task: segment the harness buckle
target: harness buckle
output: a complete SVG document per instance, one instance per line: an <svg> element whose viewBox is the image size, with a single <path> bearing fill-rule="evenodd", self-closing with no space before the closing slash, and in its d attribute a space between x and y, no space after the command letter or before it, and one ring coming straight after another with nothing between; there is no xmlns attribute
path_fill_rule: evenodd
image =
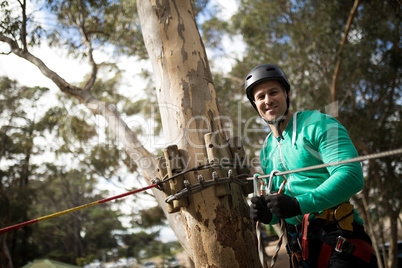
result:
<svg viewBox="0 0 402 268"><path fill-rule="evenodd" d="M340 253L343 252L343 246L344 242L348 241L347 240L347 239L341 236L338 236L336 245L334 249L335 251Z"/></svg>

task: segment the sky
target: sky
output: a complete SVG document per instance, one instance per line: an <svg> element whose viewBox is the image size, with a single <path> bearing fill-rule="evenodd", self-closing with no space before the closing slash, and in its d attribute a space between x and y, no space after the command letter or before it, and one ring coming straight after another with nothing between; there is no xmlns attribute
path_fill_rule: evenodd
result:
<svg viewBox="0 0 402 268"><path fill-rule="evenodd" d="M56 102L56 93L60 91L55 84L49 79L44 76L37 67L25 60L13 54L7 55L0 55L0 76L6 76L11 79L15 80L21 85L46 87L50 89L47 99L40 105L49 106L48 108ZM31 53L41 59L48 67L56 72L66 81L74 84L84 80L84 76L90 72L90 67L86 62L82 62L68 57L65 51L61 49L50 49L43 41L41 47L32 49ZM145 93L140 90L146 86L145 82L141 79L140 75L142 68L152 71L151 64L147 61L142 61L133 63L133 59L123 58L118 62L120 69L127 70L123 79L123 86L119 89L123 95L137 98ZM237 0L211 0L210 7L217 5L223 8L219 16L224 19L228 19L235 12L238 5ZM124 192L124 186L126 189L134 185L122 185L119 181L112 178L110 181L104 181L99 187L110 190L110 196L120 194ZM219 67L215 71L227 72L234 63L232 59L219 55L219 58L215 56L213 51L207 50L208 58L210 59L214 58L220 62ZM243 47L240 40L237 40L237 45L233 45L233 41L228 38L223 38L223 43L227 50L227 54L229 55L242 53ZM127 213L130 212L133 206L146 208L147 204L134 204L130 198L126 196L126 201L122 204L120 208ZM162 229L161 238L164 242L176 239L172 230L168 227ZM99 62L109 59L106 54L95 53L95 60ZM4 43L0 43L0 51L7 51L8 46ZM127 226L129 225L129 218L125 218L122 223ZM148 204L157 205L153 200L148 200Z"/></svg>

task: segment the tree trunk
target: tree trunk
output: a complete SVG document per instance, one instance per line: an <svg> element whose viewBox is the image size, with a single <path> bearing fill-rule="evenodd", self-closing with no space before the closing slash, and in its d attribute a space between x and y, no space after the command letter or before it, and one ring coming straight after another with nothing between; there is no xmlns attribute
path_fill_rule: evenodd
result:
<svg viewBox="0 0 402 268"><path fill-rule="evenodd" d="M2 234L4 235L0 235L0 267L8 268L12 268L14 267L13 264L11 257L10 252L7 245L6 240L7 234Z"/></svg>
<svg viewBox="0 0 402 268"><path fill-rule="evenodd" d="M190 1L167 1L143 0L137 2L139 15L144 39L152 64L156 81L156 86L165 139L170 144L177 144L184 169L195 167L208 163L204 138L205 133L213 133L212 141L223 136L218 107L218 103L204 47L196 25ZM248 206L240 186L232 182L226 194L217 195L213 187L203 191L189 196L189 205L174 214L181 215L186 228L180 231L185 234L185 241L179 240L183 244L188 245L187 250L196 267L260 267L254 230L251 221L248 216ZM211 171L203 170L195 174L187 173L184 178L192 184L197 183L196 175L202 174L206 180L211 179Z"/></svg>
<svg viewBox="0 0 402 268"><path fill-rule="evenodd" d="M372 241L372 246L375 253L377 257L378 268L382 268L384 267L383 263L379 258L380 254L378 245L379 245L378 239L375 235L372 220L369 213L369 206L367 201L368 191L366 186L361 193L360 195L361 199L361 207L361 215L365 223L366 229ZM354 198L355 201L358 198Z"/></svg>
<svg viewBox="0 0 402 268"><path fill-rule="evenodd" d="M398 251L397 253L398 247L397 243L398 239L398 227L397 225L399 212L395 213L394 210L390 215L390 242L388 260L388 267L393 268L399 267L398 260Z"/></svg>

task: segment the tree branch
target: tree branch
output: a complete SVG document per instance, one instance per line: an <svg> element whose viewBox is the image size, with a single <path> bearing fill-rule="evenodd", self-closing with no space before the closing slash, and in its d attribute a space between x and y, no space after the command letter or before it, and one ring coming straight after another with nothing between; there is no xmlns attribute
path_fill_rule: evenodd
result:
<svg viewBox="0 0 402 268"><path fill-rule="evenodd" d="M242 85L244 84L244 80L241 78L234 76L230 74L227 74L224 76L232 80L233 81L240 83Z"/></svg>
<svg viewBox="0 0 402 268"><path fill-rule="evenodd" d="M335 102L337 99L336 83L339 76L341 64L342 62L342 56L345 45L347 41L348 34L354 18L357 12L358 7L361 1L362 0L355 0L354 4L350 12L344 32L343 36L338 53L337 58L337 60L334 72L332 81L331 92L332 102Z"/></svg>
<svg viewBox="0 0 402 268"><path fill-rule="evenodd" d="M23 0L23 3L19 2L21 6L22 14L22 19L23 17L21 32L21 37L20 37L22 42L24 51L27 51L27 46L26 35L27 37L26 28L27 21L26 10L26 0Z"/></svg>
<svg viewBox="0 0 402 268"><path fill-rule="evenodd" d="M6 36L0 33L0 41L7 43L10 47L11 51L16 55L34 64L43 74L54 82L59 88L63 92L70 95L78 98L82 101L84 101L83 99L81 100L82 96L82 89L74 86L68 83L55 72L48 68L43 62L43 61L36 57L26 50L20 48L17 42Z"/></svg>
<svg viewBox="0 0 402 268"><path fill-rule="evenodd" d="M83 90L88 91L92 88L96 80L97 76L97 66L94 60L93 55L93 49L91 41L88 32L86 31L85 20L86 17L84 13L84 4L82 0L80 0L79 3L79 9L80 15L78 19L79 24L78 25L82 38L83 44L87 45L88 51L89 62L92 67L91 74L83 89Z"/></svg>
<svg viewBox="0 0 402 268"><path fill-rule="evenodd" d="M96 78L96 72L97 68L92 56L92 51L93 51L88 38L85 39L89 42L86 45L90 46L90 62L92 63L93 69L90 80L86 83L86 87L84 90L78 87L72 85L67 82L55 72L47 67L41 60L26 50L21 49L16 41L0 33L0 41L7 43L10 47L12 53L32 63L39 68L42 73L56 84L61 91L76 98L88 108L95 115L102 115L107 121L110 129L119 139L130 157L142 170L147 180L154 178L154 173L155 167L153 161L153 156L144 147L139 141L136 136L122 119L120 115L114 106L98 100L91 94L90 90ZM147 162L143 160L147 158Z"/></svg>

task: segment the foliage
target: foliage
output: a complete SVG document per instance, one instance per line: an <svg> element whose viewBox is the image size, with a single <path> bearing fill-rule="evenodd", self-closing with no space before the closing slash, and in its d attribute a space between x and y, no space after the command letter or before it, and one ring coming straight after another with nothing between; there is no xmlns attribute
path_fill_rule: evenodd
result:
<svg viewBox="0 0 402 268"><path fill-rule="evenodd" d="M69 263L74 263L76 258L84 256L91 253L100 255L99 251L103 249L109 249L117 246L117 238L115 234L117 230L123 229L119 220L120 213L112 209L110 204L105 203L88 209L76 211L42 223L38 225L34 236L37 241L40 241L39 249L49 257ZM41 174L48 179L43 182L35 182L38 198L34 204L40 215L44 215L54 212L62 211L66 208L72 208L98 200L103 199L107 193L106 191L96 194L95 184L97 180L86 173L86 169L78 170L71 170L65 171L64 168L53 165L49 163L45 174ZM63 243L59 245L55 244L59 241Z"/></svg>
<svg viewBox="0 0 402 268"><path fill-rule="evenodd" d="M1 134L0 203L2 208L0 212L1 226L8 226L103 199L108 196L107 190L99 191L97 185L100 181L117 175L124 166L124 156L115 141L106 135L106 143L97 143L98 129L88 120L84 120L85 112L80 116L67 114L67 108L78 105L60 95L60 98L65 107L50 107L47 111L42 109L48 90L44 88L35 87L31 88L21 86L15 81L1 77L0 82L1 126ZM126 229L122 227L119 218L123 214L113 207L120 205L120 200L113 203L106 203L53 218L6 234L7 243L14 266L19 267L36 258L48 258L74 264L77 258L82 261L95 257L101 260L102 252L119 247L121 233L127 233ZM146 228L155 225L165 225L159 208L153 208L151 214L146 210L141 211L138 218L142 219L142 226ZM98 86L107 88L108 83L102 84L100 80ZM8 250L2 246L0 254L4 254ZM152 238L157 238L157 232ZM77 147L77 142L82 145ZM111 91L110 96L115 95Z"/></svg>
<svg viewBox="0 0 402 268"><path fill-rule="evenodd" d="M126 254L135 258L139 260L146 258L152 257L160 254L159 247L158 245L161 245L161 243L155 240L159 234L158 232L149 233L142 231L137 233L124 235L122 237L122 241L128 246L126 250Z"/></svg>
<svg viewBox="0 0 402 268"><path fill-rule="evenodd" d="M344 50L340 53L339 49L353 1L272 1L246 0L241 2L238 11L232 18L228 31L229 35L236 32L243 37L246 47L243 55L237 59L237 63L232 69L230 77L243 78L254 66L264 63L274 63L283 68L291 83L291 103L293 110L318 109L327 113L326 107L332 103L330 91L336 62L340 60L341 70L336 85L337 96L338 118L348 131L356 147L361 155L385 151L402 147L402 142L398 131L401 127L401 87L400 6L397 1L361 1L357 14L352 23ZM366 181L364 191L355 200L363 217L375 226L375 237L382 243L397 240L397 225L402 206L401 175L401 166L400 155L363 163ZM238 102L239 98L236 94L241 86L237 79L224 79L221 75L215 83L220 91L219 96ZM385 238L384 217L390 220L393 231ZM234 115L229 106L223 103L223 113ZM366 218L363 211L372 208ZM367 199L367 205L363 207L363 199Z"/></svg>
<svg viewBox="0 0 402 268"><path fill-rule="evenodd" d="M33 13L28 21L27 16L21 16L23 10L26 11L27 9L27 4L25 1L17 3L6 0L2 0L0 3L0 16L2 19L0 22L0 33L10 37L17 41L20 47L26 47L30 46L40 45L44 34L44 31L40 24L34 19ZM22 26L27 23L27 29L29 29L29 32Z"/></svg>
<svg viewBox="0 0 402 268"><path fill-rule="evenodd" d="M115 53L120 54L136 55L142 58L146 58L146 53L141 34L139 23L137 18L136 1L112 1L108 0L100 1L84 1L49 0L44 3L44 7L54 14L58 23L52 27L47 27L47 38L49 38L51 45L58 45L69 48L70 53L77 55L85 56L85 51L81 40L76 38L80 34L79 30L82 23L85 23L85 28L87 32L87 38L93 41L98 48L106 49L112 45Z"/></svg>
<svg viewBox="0 0 402 268"><path fill-rule="evenodd" d="M156 226L161 226L166 225L166 217L163 212L162 208L160 206L156 206L148 209L140 210L138 219L134 219L133 222L133 226L138 226L144 228L150 228Z"/></svg>
<svg viewBox="0 0 402 268"><path fill-rule="evenodd" d="M317 109L325 110L325 106L330 104L330 86L338 50L348 16L353 3L327 1L323 2L309 1L286 2L280 1L251 1L241 1L238 12L232 17L230 33L237 31L242 37L247 46L243 58L239 58L231 73L232 77L243 78L250 69L259 64L268 62L277 64L284 69L291 83L291 102L294 110ZM393 1L366 1L360 5L357 17L352 24L346 48L342 56L342 71L337 87L339 99L338 104L339 119L346 127L359 150L363 153L382 151L401 146L400 139L396 132L400 127L401 89L399 85L401 78L401 62L399 26L400 20L398 4ZM235 104L242 100L247 105L242 87L238 80L216 76L215 83L221 98L230 96ZM224 113L233 115L234 106L225 101L222 106ZM376 24L372 23L374 17ZM371 131L377 129L384 131Z"/></svg>
<svg viewBox="0 0 402 268"><path fill-rule="evenodd" d="M36 101L42 97L47 91L47 89L37 87L33 88L19 87L16 82L3 77L0 77L0 112L1 116L0 141L1 145L0 160L2 164L0 168L0 208L0 222L1 226L7 226L20 221L25 221L29 219L31 205L36 196L32 189L30 182L30 178L35 176L38 166L31 161L33 157L41 153L41 149L34 142L36 137L43 134L37 126L37 114L35 110ZM38 253L35 242L30 239L33 230L30 227L14 233L8 237L11 244L11 250L10 254L17 254L21 257L17 259L15 265L20 265L30 259Z"/></svg>

